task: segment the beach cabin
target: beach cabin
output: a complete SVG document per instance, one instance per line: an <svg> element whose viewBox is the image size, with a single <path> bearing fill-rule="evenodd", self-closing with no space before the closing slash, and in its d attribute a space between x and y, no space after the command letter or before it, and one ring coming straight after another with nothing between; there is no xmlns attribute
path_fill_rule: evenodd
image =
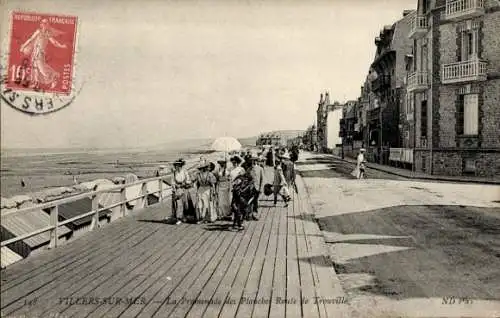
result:
<svg viewBox="0 0 500 318"><path fill-rule="evenodd" d="M147 188L149 195L148 193L147 202L148 206L151 205L158 203L160 195L159 194L159 182L157 181L151 181L147 183ZM163 195L164 200L169 197L171 196L171 188L169 184L167 182L163 181L162 189Z"/></svg>
<svg viewBox="0 0 500 318"><path fill-rule="evenodd" d="M0 257L1 263L1 268L3 269L10 265L23 259L23 257L19 255L7 247L1 247L1 253Z"/></svg>
<svg viewBox="0 0 500 318"><path fill-rule="evenodd" d="M30 233L48 226L50 223L50 215L40 210L34 210L34 211L17 215L13 215L1 219L1 223L0 232L2 241ZM50 239L50 232L46 232L11 244L8 247L17 254L25 258L33 252L49 245ZM59 238L59 242L63 242L71 236L71 230L65 226L60 226L58 230ZM12 211L12 209L2 209L1 212Z"/></svg>
<svg viewBox="0 0 500 318"><path fill-rule="evenodd" d="M92 199L87 197L82 199L66 203L66 204L59 205L59 209L58 213L59 217L59 222L65 221L86 213L92 211ZM73 237L81 236L80 235L89 231L92 220L92 216L88 216L83 218L75 220L67 224L67 226L73 233ZM110 209L99 212L99 225L103 226L110 222L111 216L109 215L113 212ZM103 206L99 205L99 208L103 208ZM47 214L50 212L46 209Z"/></svg>

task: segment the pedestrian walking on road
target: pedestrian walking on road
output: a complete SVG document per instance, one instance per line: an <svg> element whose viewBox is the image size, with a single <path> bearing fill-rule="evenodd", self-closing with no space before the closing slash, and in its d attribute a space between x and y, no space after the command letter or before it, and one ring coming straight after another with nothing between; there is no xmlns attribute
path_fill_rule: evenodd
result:
<svg viewBox="0 0 500 318"><path fill-rule="evenodd" d="M365 149L361 148L359 153L357 157L357 161L356 166L352 173L351 174L358 179L363 179L367 176L365 175L366 171L366 164Z"/></svg>

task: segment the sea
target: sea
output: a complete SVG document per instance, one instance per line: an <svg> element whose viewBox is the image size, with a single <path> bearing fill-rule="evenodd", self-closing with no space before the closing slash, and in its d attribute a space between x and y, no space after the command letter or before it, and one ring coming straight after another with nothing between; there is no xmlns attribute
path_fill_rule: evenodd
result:
<svg viewBox="0 0 500 318"><path fill-rule="evenodd" d="M108 179L117 176L124 176L129 173L135 174L140 178L153 177L156 171L160 165L167 165L180 158L189 160L211 152L207 150L190 148L179 146L174 148L138 150L116 149L97 150L93 149L54 149L32 150L8 150L2 149L1 158L1 197L6 198L17 195L33 193L47 188L63 186L73 186L75 176L78 182L85 182L103 178Z"/></svg>

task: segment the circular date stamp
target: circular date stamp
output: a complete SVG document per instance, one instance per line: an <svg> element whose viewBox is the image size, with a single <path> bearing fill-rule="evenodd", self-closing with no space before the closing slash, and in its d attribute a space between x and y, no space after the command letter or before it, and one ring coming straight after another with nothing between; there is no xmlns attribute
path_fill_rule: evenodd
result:
<svg viewBox="0 0 500 318"><path fill-rule="evenodd" d="M77 44L77 34L78 18L74 16L21 12L12 12L9 39L7 53L1 57L0 70L1 77L0 86L0 100L19 111L33 115L37 115L49 113L62 109L72 103L82 86L75 79L75 56Z"/></svg>

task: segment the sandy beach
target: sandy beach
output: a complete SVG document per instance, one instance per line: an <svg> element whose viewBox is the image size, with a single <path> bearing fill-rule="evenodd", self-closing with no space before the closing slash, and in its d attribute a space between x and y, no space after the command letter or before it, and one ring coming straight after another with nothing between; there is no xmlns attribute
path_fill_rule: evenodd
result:
<svg viewBox="0 0 500 318"><path fill-rule="evenodd" d="M118 176L124 176L129 173L135 174L140 178L153 177L159 165L167 165L171 162L181 157L185 159L197 160L202 154L195 151L184 149L172 149L168 150L140 151L106 151L70 152L56 151L43 154L32 153L26 154L8 154L2 153L1 168L1 197L8 197L23 194L27 194L48 188L62 186L72 186L74 175L80 183L97 179L108 179ZM21 180L25 181L26 187L22 187Z"/></svg>

